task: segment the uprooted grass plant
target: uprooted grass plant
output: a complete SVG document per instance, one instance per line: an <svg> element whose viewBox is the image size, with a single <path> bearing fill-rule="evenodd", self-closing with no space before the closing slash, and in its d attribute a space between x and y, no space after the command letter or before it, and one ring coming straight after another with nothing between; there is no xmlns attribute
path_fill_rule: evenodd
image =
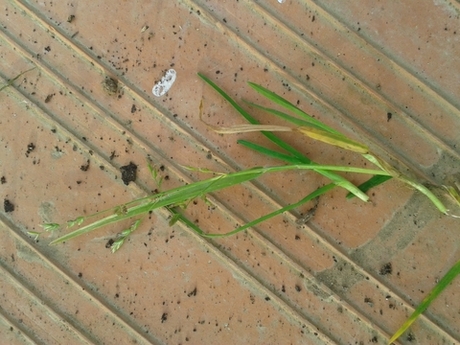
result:
<svg viewBox="0 0 460 345"><path fill-rule="evenodd" d="M442 214L453 216L441 200L429 189L424 185L404 175L381 158L371 152L366 145L350 139L307 114L283 98L261 86L253 83L248 84L258 93L295 115L289 115L284 112L250 103L254 107L264 110L293 124L291 127L263 125L258 123L255 119L213 82L200 73L199 76L225 99L247 120L249 124L227 128L208 126L219 133L236 133L252 131L261 131L265 136L279 147L278 151L244 140L237 141L242 145L267 156L284 161L285 165L252 168L245 170L226 174L213 172L213 177L131 201L108 210L70 220L65 224L68 228L77 227L77 229L52 241L51 244L61 243L109 224L132 218L136 219L131 226L119 233L112 243L112 252L117 251L131 233L137 229L141 221L141 216L164 206L172 213L170 225L180 220L203 237L221 237L230 236L254 226L275 216L298 207L337 187L346 189L348 193L347 197L356 197L364 201L368 201L367 191L389 179L394 178L424 194ZM285 172L289 170L311 170L329 179L330 183L317 189L297 202L254 220L230 232L223 234L215 234L207 233L185 217L181 211L195 198L205 198L208 194L255 179L265 174ZM294 131L319 141L352 151L361 155L375 166L374 170L347 166L322 165L312 161L301 152L288 144L273 133L277 131ZM460 272L460 260L447 273L390 340L390 343L396 340L449 284ZM336 172L348 172L371 175L371 179L359 186L356 186ZM458 188L449 186L444 188L456 202L460 203ZM61 228L61 224L48 223L43 225L45 231L54 231ZM152 176L160 187L161 181L156 170L149 165ZM206 169L195 168L202 172L212 172ZM30 235L39 236L38 232ZM200 117L202 111L200 103Z"/></svg>

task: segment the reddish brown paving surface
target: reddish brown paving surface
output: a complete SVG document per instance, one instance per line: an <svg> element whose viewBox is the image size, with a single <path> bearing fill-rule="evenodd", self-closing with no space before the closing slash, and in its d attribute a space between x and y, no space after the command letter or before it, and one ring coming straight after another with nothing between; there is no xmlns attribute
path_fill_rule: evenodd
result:
<svg viewBox="0 0 460 345"><path fill-rule="evenodd" d="M316 217L306 226L296 225L295 219L312 205L275 219L245 233L222 240L207 241L180 224L169 228L166 211L154 213L114 256L104 245L124 224L105 228L59 246L48 246L52 236L35 243L26 231L39 231L43 221L62 222L125 202L156 189L147 169L147 156L158 166L164 165L165 189L205 177L185 170L184 165L227 171L277 163L235 144L238 137L267 144L259 134L223 136L210 131L198 118L199 103L203 99L205 120L226 126L243 122L236 113L195 75L198 71L208 76L236 99L265 102L245 85L252 80L280 94L325 123L366 143L400 167L409 167L420 179L441 185L459 173L460 5L454 1L397 2L275 1L92 1L66 2L2 0L0 14L0 86L26 69L34 68L0 93L0 154L1 198L12 212L0 211L0 322L1 344L336 344L383 344L446 271L460 258L458 220L442 217L424 197L394 181L372 190L370 203L344 200L345 191L337 189L320 199ZM327 181L307 172L271 176L215 195L216 208L210 208L201 200L187 211L208 232L223 232L302 197ZM460 282L458 278L399 341L404 344L454 344L460 341ZM354 155L289 134L283 137L314 160L328 164L365 164ZM177 80L165 96L153 97L151 89L170 67L177 71ZM119 168L132 162L138 166L136 183L123 184ZM101 85L106 75L118 80L116 94L109 94ZM266 123L274 121L256 110L253 114ZM364 177L350 176L358 184Z"/></svg>

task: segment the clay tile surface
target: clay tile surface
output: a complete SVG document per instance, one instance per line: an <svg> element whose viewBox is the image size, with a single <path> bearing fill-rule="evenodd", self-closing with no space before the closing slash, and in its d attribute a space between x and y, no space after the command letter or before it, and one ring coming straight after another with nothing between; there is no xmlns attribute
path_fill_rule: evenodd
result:
<svg viewBox="0 0 460 345"><path fill-rule="evenodd" d="M325 124L366 145L404 172L429 185L449 184L460 176L460 30L460 4L455 1L245 1L191 0L169 1L50 1L2 0L0 10L0 199L0 344L385 344L448 269L460 259L459 220L442 215L424 195L394 179L369 191L370 202L345 198L346 191L337 187L319 198L315 214L305 225L296 221L314 206L313 201L227 238L206 239L181 222L170 226L170 214L165 208L149 213L116 254L110 251L110 242L133 222L128 219L54 246L48 244L68 229L34 236L45 222L64 223L157 192L211 177L187 166L225 172L282 164L236 143L242 139L274 148L260 133L218 134L199 119L201 103L205 122L218 126L241 125L245 120L221 97L197 75L198 71L209 78L264 124L283 124L281 120L250 106L244 99L271 108L271 103L246 84L252 81L281 95ZM189 220L208 233L223 233L296 201L330 181L314 172L298 171L264 175L256 180L215 193L207 201L199 197L183 211ZM460 344L460 278L456 279L397 342L401 344ZM360 155L315 141L296 133L280 133L280 137L317 163L371 167ZM357 185L369 176L346 173L345 177ZM158 169L161 188L152 178L148 162Z"/></svg>

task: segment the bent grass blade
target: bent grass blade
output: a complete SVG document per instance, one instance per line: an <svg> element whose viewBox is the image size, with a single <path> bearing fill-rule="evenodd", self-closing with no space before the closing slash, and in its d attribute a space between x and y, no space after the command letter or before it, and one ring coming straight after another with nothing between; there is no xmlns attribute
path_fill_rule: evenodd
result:
<svg viewBox="0 0 460 345"><path fill-rule="evenodd" d="M383 171L350 167L346 166L336 166L309 164L298 164L294 165L289 165L248 169L243 171L222 175L173 189L143 198L124 204L124 213L117 212L99 220L93 222L59 238L51 242L51 244L61 243L104 226L117 222L144 214L158 208L180 204L184 202L225 188L255 179L263 174L275 172L280 172L292 170L314 170L319 169L327 171L335 171L361 173L373 175L378 174L386 175L387 173Z"/></svg>
<svg viewBox="0 0 460 345"><path fill-rule="evenodd" d="M255 226L262 222L263 222L282 213L287 212L304 204L322 195L336 187L334 183L329 184L319 188L302 199L294 204L288 205L280 209L249 222L246 224L230 232L222 234L211 234L203 233L201 234L203 237L214 238L228 237L234 235L247 229Z"/></svg>

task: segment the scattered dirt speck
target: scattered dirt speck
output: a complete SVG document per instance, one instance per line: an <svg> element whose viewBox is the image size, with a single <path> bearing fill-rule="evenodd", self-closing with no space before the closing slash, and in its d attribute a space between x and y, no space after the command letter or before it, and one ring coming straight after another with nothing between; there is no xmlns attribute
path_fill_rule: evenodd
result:
<svg viewBox="0 0 460 345"><path fill-rule="evenodd" d="M188 297L196 296L197 294L197 288L195 287L192 291L187 294Z"/></svg>
<svg viewBox="0 0 460 345"><path fill-rule="evenodd" d="M0 183L2 184L6 184L6 177L4 176L3 175L0 179Z"/></svg>
<svg viewBox="0 0 460 345"><path fill-rule="evenodd" d="M46 95L48 96L46 97L44 102L47 103L49 103L55 94L48 94L50 95Z"/></svg>
<svg viewBox="0 0 460 345"><path fill-rule="evenodd" d="M29 143L27 146L26 157L28 157L30 153L34 151L36 147L34 143Z"/></svg>
<svg viewBox="0 0 460 345"><path fill-rule="evenodd" d="M90 160L87 160L86 164L80 166L80 170L85 171L85 172L89 170L90 164Z"/></svg>
<svg viewBox="0 0 460 345"><path fill-rule="evenodd" d="M105 246L107 248L111 248L112 244L113 246L114 240L115 239L109 239Z"/></svg>
<svg viewBox="0 0 460 345"><path fill-rule="evenodd" d="M364 302L368 304L368 305L372 307L373 306L373 302L371 298L367 297L365 297L364 300Z"/></svg>

